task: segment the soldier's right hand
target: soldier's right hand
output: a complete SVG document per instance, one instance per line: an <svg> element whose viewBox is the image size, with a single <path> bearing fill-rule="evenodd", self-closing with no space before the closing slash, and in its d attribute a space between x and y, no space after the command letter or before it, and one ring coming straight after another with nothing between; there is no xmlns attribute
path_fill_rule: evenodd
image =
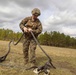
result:
<svg viewBox="0 0 76 75"><path fill-rule="evenodd" d="M28 32L28 29L25 27L23 28L24 32Z"/></svg>

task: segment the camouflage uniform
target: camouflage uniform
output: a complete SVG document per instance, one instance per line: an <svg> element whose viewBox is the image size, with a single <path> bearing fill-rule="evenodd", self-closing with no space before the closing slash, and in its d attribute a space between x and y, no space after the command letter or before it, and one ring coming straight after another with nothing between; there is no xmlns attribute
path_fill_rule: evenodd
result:
<svg viewBox="0 0 76 75"><path fill-rule="evenodd" d="M32 33L25 32L23 44L23 50L25 61L25 63L28 62L29 58L29 52L28 52L30 48L30 61L31 63L35 63L36 60L35 51L37 45L31 34ZM23 29L24 27L31 28L32 29L35 36L37 39L37 37L42 31L42 25L38 18L34 21L32 17L32 16L28 17L27 17L21 21L20 26L21 30L24 31Z"/></svg>

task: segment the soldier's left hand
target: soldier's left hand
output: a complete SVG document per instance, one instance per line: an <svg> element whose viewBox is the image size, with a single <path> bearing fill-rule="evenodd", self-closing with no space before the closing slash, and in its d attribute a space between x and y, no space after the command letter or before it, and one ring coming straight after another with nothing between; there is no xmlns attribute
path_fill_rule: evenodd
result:
<svg viewBox="0 0 76 75"><path fill-rule="evenodd" d="M28 32L34 31L30 28L28 28Z"/></svg>

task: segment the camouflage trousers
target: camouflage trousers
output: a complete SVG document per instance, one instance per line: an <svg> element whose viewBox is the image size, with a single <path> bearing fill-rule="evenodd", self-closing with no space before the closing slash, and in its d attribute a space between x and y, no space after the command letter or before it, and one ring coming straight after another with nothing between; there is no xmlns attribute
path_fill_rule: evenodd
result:
<svg viewBox="0 0 76 75"><path fill-rule="evenodd" d="M32 38L24 38L23 44L23 48L24 60L25 63L30 62L31 63L35 63L36 59L35 51L36 49L37 44L36 43L34 39Z"/></svg>

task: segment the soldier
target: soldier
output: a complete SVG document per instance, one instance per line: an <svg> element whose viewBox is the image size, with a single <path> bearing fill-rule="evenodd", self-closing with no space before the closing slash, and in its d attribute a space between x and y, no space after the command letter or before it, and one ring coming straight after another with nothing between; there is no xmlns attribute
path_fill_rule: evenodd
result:
<svg viewBox="0 0 76 75"><path fill-rule="evenodd" d="M23 41L24 39L23 44L23 49L24 57L25 61L24 59L25 65L29 62L30 62L32 66L34 66L36 62L36 57L35 53L36 47L37 45L30 32L32 31L37 39L38 35L42 32L42 25L39 19L38 20L38 15L39 17L41 13L39 9L38 8L34 8L31 13L32 13L32 16L24 18L21 22L20 25L21 30L24 32L25 32L25 34L23 38L24 38ZM30 53L29 52L30 49ZM30 56L28 55L30 54Z"/></svg>

